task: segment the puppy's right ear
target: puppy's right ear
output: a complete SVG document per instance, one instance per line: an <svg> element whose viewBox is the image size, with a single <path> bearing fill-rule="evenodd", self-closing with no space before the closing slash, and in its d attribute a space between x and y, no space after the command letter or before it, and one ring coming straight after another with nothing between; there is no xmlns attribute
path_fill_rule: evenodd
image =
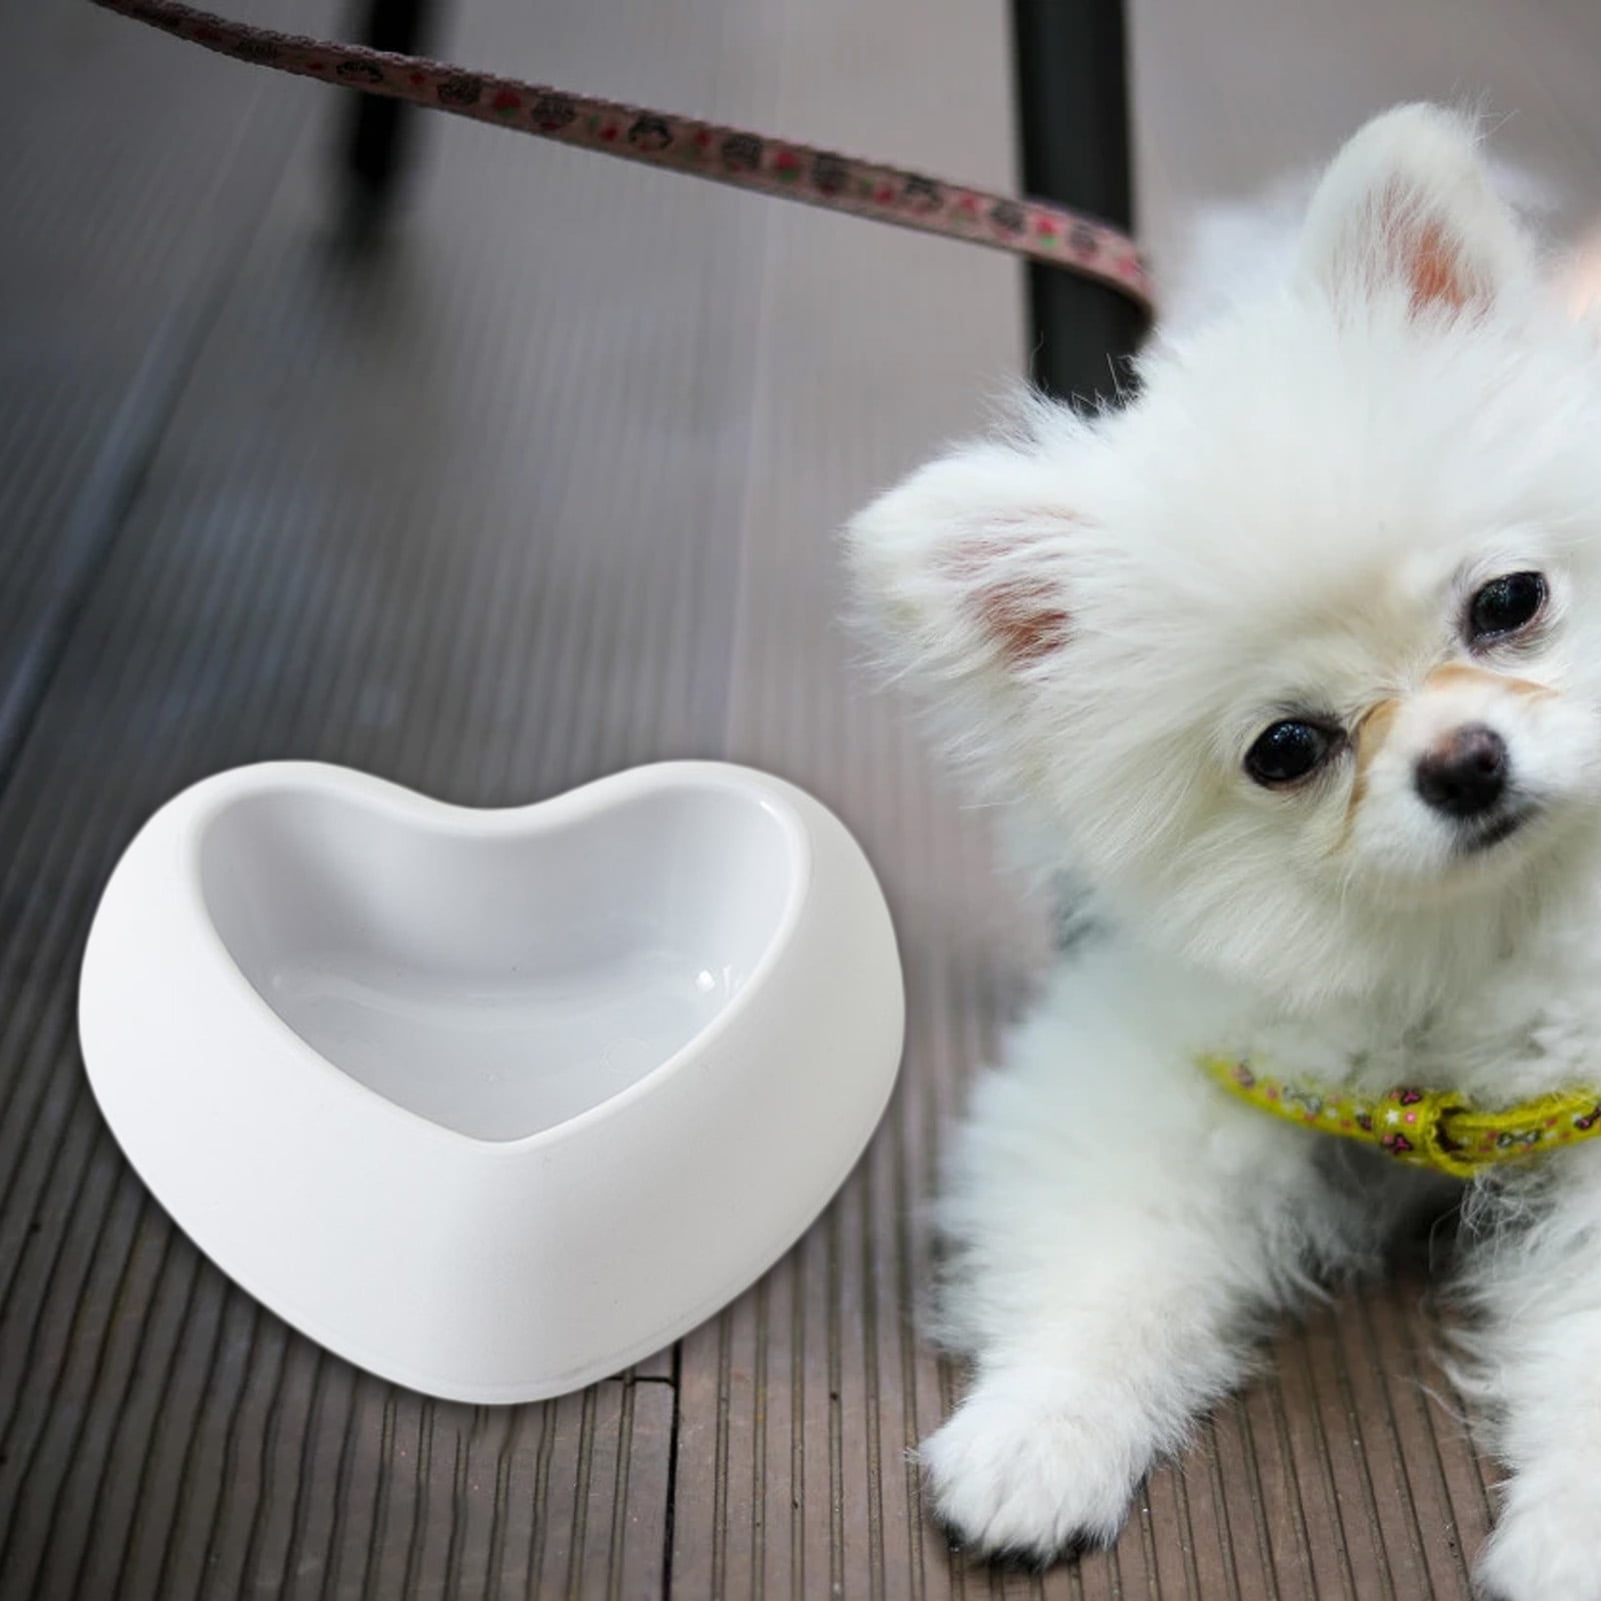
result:
<svg viewBox="0 0 1601 1601"><path fill-rule="evenodd" d="M1030 686L1053 673L1071 644L1074 630L1073 573L1081 566L1085 524L1040 456L1018 445L993 443L967 446L922 468L857 514L846 530L846 548L857 594L895 666L941 700L954 692L983 697L996 712L1018 705Z"/></svg>

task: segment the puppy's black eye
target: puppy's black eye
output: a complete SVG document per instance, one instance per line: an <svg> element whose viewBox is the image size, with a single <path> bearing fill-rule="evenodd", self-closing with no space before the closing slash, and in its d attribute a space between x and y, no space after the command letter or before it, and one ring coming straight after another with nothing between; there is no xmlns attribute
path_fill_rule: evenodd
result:
<svg viewBox="0 0 1601 1601"><path fill-rule="evenodd" d="M1335 744L1336 736L1325 728L1304 721L1284 720L1272 725L1261 734L1247 753L1245 764L1248 773L1257 783L1267 786L1283 785L1308 776L1325 760Z"/></svg>
<svg viewBox="0 0 1601 1601"><path fill-rule="evenodd" d="M1477 591L1470 604L1468 622L1470 639L1474 642L1490 642L1514 633L1523 628L1539 614L1547 599L1547 585L1541 573L1531 571L1510 574L1492 580Z"/></svg>

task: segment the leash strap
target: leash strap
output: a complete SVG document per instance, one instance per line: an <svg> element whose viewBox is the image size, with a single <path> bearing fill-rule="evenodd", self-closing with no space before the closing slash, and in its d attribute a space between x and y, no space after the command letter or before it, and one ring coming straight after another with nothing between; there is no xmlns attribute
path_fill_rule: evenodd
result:
<svg viewBox="0 0 1601 1601"><path fill-rule="evenodd" d="M1257 1109L1300 1126L1373 1145L1405 1163L1470 1180L1491 1166L1601 1136L1601 1099L1593 1089L1542 1095L1498 1111L1479 1110L1454 1093L1399 1087L1375 1099L1289 1081L1262 1073L1247 1063L1228 1057L1204 1056L1198 1063L1214 1082Z"/></svg>
<svg viewBox="0 0 1601 1601"><path fill-rule="evenodd" d="M1114 288L1150 315L1154 305L1147 269L1133 240L1103 221L1048 203L1009 197L755 133L482 73L426 59L251 27L169 0L91 0L94 4L236 59L397 99L569 144L907 228L957 238L1045 261Z"/></svg>

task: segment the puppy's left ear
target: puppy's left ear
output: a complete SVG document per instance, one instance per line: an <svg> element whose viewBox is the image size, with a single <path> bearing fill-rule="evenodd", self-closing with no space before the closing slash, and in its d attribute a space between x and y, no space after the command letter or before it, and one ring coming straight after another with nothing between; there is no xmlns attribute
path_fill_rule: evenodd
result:
<svg viewBox="0 0 1601 1601"><path fill-rule="evenodd" d="M1032 684L1052 671L1071 647L1075 626L1075 574L1083 565L1087 525L1063 490L1060 468L1028 445L993 443L967 446L919 470L857 515L846 529L846 552L858 599L895 666L938 700L982 698L991 713L1017 707Z"/></svg>
<svg viewBox="0 0 1601 1601"><path fill-rule="evenodd" d="M1439 107L1419 104L1399 107L1369 122L1338 154L1314 195L1302 235L1301 270L1342 302L1372 300L1387 293L1403 293L1412 315L1483 312L1532 273L1532 255L1508 206L1493 191L1472 120Z"/></svg>

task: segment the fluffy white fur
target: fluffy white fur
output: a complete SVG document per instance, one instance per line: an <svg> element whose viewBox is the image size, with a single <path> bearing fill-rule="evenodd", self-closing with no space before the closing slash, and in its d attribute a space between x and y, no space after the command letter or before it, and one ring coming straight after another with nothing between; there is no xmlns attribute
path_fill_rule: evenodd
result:
<svg viewBox="0 0 1601 1601"><path fill-rule="evenodd" d="M1247 1368L1261 1320L1371 1258L1393 1222L1434 1183L1378 1155L1270 1120L1208 1085L1192 1063L1198 1050L1249 1053L1289 1075L1365 1085L1457 1087L1491 1104L1601 1076L1601 364L1486 177L1470 122L1430 107L1404 107L1369 124L1340 154L1314 194L1284 281L1148 353L1131 403L1090 421L1033 401L1008 436L955 448L859 514L846 541L857 584L899 673L919 687L954 746L995 797L1014 801L1092 896L1094 935L1064 955L1002 1068L980 1082L939 1205L949 1256L939 1333L974 1364L967 1398L922 1448L935 1508L966 1544L1044 1559L1115 1534L1139 1478ZM1508 1601L1601 1601L1601 1145L1537 1157L1472 1186L1462 1286L1475 1311L1471 1387L1511 1476L1497 1531L1479 1566L1487 1591ZM1501 735L1524 827L1481 850L1419 792L1418 763L1470 724ZM1316 718L1340 736L1327 763L1303 782L1268 788L1248 775L1245 756L1263 729L1286 717ZM1464 621L1484 584L1524 571L1545 576L1545 609L1514 636L1473 642Z"/></svg>

